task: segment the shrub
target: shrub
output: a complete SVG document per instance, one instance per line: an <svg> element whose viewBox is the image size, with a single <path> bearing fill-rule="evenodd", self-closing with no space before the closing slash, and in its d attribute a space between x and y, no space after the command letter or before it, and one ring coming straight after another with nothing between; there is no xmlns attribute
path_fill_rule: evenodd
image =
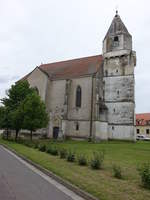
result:
<svg viewBox="0 0 150 200"><path fill-rule="evenodd" d="M51 150L52 150L51 146L49 146L46 148L46 152L50 154L51 154Z"/></svg>
<svg viewBox="0 0 150 200"><path fill-rule="evenodd" d="M82 166L88 165L87 164L87 159L85 155L83 154L82 154L78 156L78 164Z"/></svg>
<svg viewBox="0 0 150 200"><path fill-rule="evenodd" d="M122 171L120 166L114 165L113 166L113 175L115 178L122 179L123 178L122 175Z"/></svg>
<svg viewBox="0 0 150 200"><path fill-rule="evenodd" d="M57 156L58 155L58 151L56 147L51 147L51 155Z"/></svg>
<svg viewBox="0 0 150 200"><path fill-rule="evenodd" d="M69 150L67 154L67 161L70 162L74 162L75 160L75 153L71 150Z"/></svg>
<svg viewBox="0 0 150 200"><path fill-rule="evenodd" d="M145 163L139 168L138 169L139 173L141 177L141 181L143 186L146 188L150 189L150 163Z"/></svg>
<svg viewBox="0 0 150 200"><path fill-rule="evenodd" d="M46 145L44 144L40 144L38 147L39 151L44 152L46 151Z"/></svg>
<svg viewBox="0 0 150 200"><path fill-rule="evenodd" d="M58 155L58 151L56 147L48 146L46 150L46 152L50 154L55 156Z"/></svg>
<svg viewBox="0 0 150 200"><path fill-rule="evenodd" d="M59 154L61 159L62 159L66 158L67 154L67 150L63 148L61 150L60 148Z"/></svg>
<svg viewBox="0 0 150 200"><path fill-rule="evenodd" d="M104 158L104 152L94 152L93 154L93 158L91 160L90 164L92 169L101 169L102 167L103 162Z"/></svg>

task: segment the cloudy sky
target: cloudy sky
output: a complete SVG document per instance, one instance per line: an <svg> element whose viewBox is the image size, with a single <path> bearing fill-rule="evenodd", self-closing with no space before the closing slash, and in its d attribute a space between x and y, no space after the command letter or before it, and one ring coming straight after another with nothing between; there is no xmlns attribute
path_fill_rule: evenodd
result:
<svg viewBox="0 0 150 200"><path fill-rule="evenodd" d="M42 0L0 0L0 98L4 97L6 88L7 89L17 80L29 72L42 63L46 63L64 60L81 57L96 55L102 53L102 41L106 33L115 14L115 10L117 5L121 17L133 37L133 47L137 54L137 66L135 70L136 84L136 112L150 112L150 58L149 50L150 48L150 4L149 0L128 0L124 1L120 0Z"/></svg>

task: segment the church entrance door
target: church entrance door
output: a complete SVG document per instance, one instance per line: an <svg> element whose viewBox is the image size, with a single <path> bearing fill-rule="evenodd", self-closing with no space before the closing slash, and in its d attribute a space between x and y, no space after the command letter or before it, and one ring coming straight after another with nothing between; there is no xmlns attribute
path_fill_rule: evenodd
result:
<svg viewBox="0 0 150 200"><path fill-rule="evenodd" d="M53 127L53 138L56 139L58 138L59 131L59 127Z"/></svg>

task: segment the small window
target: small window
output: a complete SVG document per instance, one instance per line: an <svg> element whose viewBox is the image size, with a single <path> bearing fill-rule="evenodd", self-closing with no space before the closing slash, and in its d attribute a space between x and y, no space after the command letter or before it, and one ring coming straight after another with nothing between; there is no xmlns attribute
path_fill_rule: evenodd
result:
<svg viewBox="0 0 150 200"><path fill-rule="evenodd" d="M119 93L119 89L117 92L117 95L119 95L120 91Z"/></svg>
<svg viewBox="0 0 150 200"><path fill-rule="evenodd" d="M118 36L115 36L114 39L115 42L118 42L119 40Z"/></svg>
<svg viewBox="0 0 150 200"><path fill-rule="evenodd" d="M108 74L108 71L106 69L105 71L105 75L107 78Z"/></svg>
<svg viewBox="0 0 150 200"><path fill-rule="evenodd" d="M120 46L119 45L119 40L118 36L115 36L114 39L114 43L113 41L114 47Z"/></svg>
<svg viewBox="0 0 150 200"><path fill-rule="evenodd" d="M113 111L115 114L116 111L114 107Z"/></svg>
<svg viewBox="0 0 150 200"><path fill-rule="evenodd" d="M137 128L137 134L141 133L140 132L139 128L138 130Z"/></svg>
<svg viewBox="0 0 150 200"><path fill-rule="evenodd" d="M149 134L149 129L146 129L146 134Z"/></svg>
<svg viewBox="0 0 150 200"><path fill-rule="evenodd" d="M76 131L80 130L79 129L79 123L77 121L76 126Z"/></svg>
<svg viewBox="0 0 150 200"><path fill-rule="evenodd" d="M103 90L103 101L105 98L105 90Z"/></svg>
<svg viewBox="0 0 150 200"><path fill-rule="evenodd" d="M116 73L118 73L118 69L117 68Z"/></svg>
<svg viewBox="0 0 150 200"><path fill-rule="evenodd" d="M114 126L112 126L112 130L114 130Z"/></svg>

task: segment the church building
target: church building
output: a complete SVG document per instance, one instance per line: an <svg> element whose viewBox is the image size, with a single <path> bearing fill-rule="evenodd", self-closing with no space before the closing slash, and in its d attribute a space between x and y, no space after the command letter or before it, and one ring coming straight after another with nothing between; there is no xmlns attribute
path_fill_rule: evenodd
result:
<svg viewBox="0 0 150 200"><path fill-rule="evenodd" d="M28 80L30 86L36 88L43 101L45 102L47 110L50 119L49 124L46 130L47 137L52 138L58 138L64 136L76 138L91 138L99 140L118 139L135 141L135 99L134 88L135 84L134 73L134 68L136 64L136 53L132 49L132 37L116 11L116 15L114 17L110 27L103 41L102 55L99 55L54 63L47 64L43 64L35 68L33 71L23 78L23 80Z"/></svg>

